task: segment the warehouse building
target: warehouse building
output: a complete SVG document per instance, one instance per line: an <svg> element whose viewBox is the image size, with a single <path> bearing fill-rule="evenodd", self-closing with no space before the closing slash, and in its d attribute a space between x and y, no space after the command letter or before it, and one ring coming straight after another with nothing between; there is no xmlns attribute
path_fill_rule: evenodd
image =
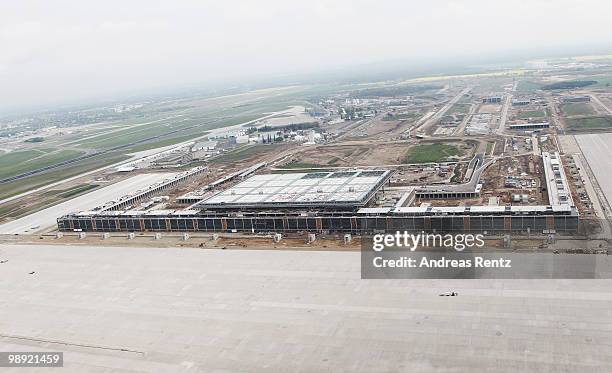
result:
<svg viewBox="0 0 612 373"><path fill-rule="evenodd" d="M565 103L573 103L586 102L590 102L591 98L590 96L586 95L577 95L575 96L566 96L562 98L562 101Z"/></svg>
<svg viewBox="0 0 612 373"><path fill-rule="evenodd" d="M512 99L512 105L515 106L526 106L531 104L532 100L528 98L514 98L516 99Z"/></svg>
<svg viewBox="0 0 612 373"><path fill-rule="evenodd" d="M482 103L488 104L497 103L501 103L502 99L502 96L500 95L497 95L493 96L485 97L482 99Z"/></svg>
<svg viewBox="0 0 612 373"><path fill-rule="evenodd" d="M512 124L510 125L510 129L515 130L519 130L540 129L545 129L550 128L550 123L548 122L542 122L538 123L528 123Z"/></svg>

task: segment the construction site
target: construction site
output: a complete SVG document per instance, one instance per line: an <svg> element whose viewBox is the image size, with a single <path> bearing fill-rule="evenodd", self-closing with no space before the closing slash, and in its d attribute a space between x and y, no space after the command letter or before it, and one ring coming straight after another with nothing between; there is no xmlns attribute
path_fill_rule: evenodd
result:
<svg viewBox="0 0 612 373"><path fill-rule="evenodd" d="M612 373L612 368L612 280L612 1L301 1L156 1L54 2L35 0L5 2L0 15L0 332L0 373L38 372L85 373Z"/></svg>
<svg viewBox="0 0 612 373"><path fill-rule="evenodd" d="M577 232L579 213L574 205L559 154L545 152L538 164L533 160L525 160L515 165L517 176L508 175L503 180L490 176L483 176L488 167L505 167L504 163L486 159L481 155L474 156L466 166L461 183L412 186L393 178L394 169L356 169L328 172L265 173L268 164L259 163L216 180L195 191L180 195L161 195L166 189L209 171L205 168L195 168L178 175L169 180L87 211L72 213L58 218L58 230L66 232L175 232L327 233L334 232L360 234L395 230L484 231L493 233L512 232ZM507 194L493 196L494 191L507 187ZM483 188L485 178L489 187ZM456 164L442 167L456 168Z"/></svg>
<svg viewBox="0 0 612 373"><path fill-rule="evenodd" d="M557 134L567 128L565 114L581 105L591 105L591 95L550 94L542 90L518 91L520 81L510 77L466 78L437 83L408 84L404 86L356 89L310 98L308 104L270 114L242 124L216 129L204 137L156 151L145 152L141 156L73 183L76 198L16 219L6 218L0 232L15 235L49 233L85 235L89 232L130 234L139 233L183 233L256 234L298 236L360 235L392 230L478 231L492 235L577 234L582 220L595 217L595 206L587 192L575 157L565 155Z"/></svg>

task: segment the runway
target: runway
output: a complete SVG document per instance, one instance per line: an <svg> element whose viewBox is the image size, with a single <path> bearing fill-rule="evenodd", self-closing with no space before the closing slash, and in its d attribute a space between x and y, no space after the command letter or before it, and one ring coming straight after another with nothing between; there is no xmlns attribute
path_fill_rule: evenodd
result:
<svg viewBox="0 0 612 373"><path fill-rule="evenodd" d="M65 372L443 372L607 372L612 371L612 281L601 280L361 280L359 252L331 252L133 248L5 244L0 247L0 274L0 350L5 351L64 351ZM440 292L457 291L458 297L439 297Z"/></svg>

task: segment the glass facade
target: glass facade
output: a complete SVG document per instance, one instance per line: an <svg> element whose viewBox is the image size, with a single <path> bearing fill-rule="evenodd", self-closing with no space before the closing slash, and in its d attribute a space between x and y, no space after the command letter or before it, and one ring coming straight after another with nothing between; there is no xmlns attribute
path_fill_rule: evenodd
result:
<svg viewBox="0 0 612 373"><path fill-rule="evenodd" d="M163 216L129 217L123 216L119 217L99 215L94 217L68 216L58 219L58 228L62 231L72 231L76 230L106 232L191 232L195 231L208 232L277 232L322 231L356 233L405 230L412 231L460 232L464 231L483 232L542 232L546 230L554 230L558 232L574 232L578 230L578 216L574 215L537 215L447 216L297 216L285 215L246 217Z"/></svg>

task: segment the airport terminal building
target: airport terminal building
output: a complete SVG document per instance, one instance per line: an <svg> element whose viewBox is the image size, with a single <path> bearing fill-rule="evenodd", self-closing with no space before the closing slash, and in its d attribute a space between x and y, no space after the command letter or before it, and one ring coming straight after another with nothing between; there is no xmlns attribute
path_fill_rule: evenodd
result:
<svg viewBox="0 0 612 373"><path fill-rule="evenodd" d="M462 232L467 231L496 233L511 232L576 232L578 228L578 215L572 210L553 206L515 207L495 206L491 207L479 206L479 208L452 208L412 207L396 209L380 208L368 208L360 209L355 212L310 212L306 213L290 212L275 212L215 213L185 210L181 211L125 212L114 211L101 214L82 213L67 215L58 219L59 231L126 232L278 232L340 232L357 234L399 230L418 231Z"/></svg>
<svg viewBox="0 0 612 373"><path fill-rule="evenodd" d="M373 202L377 193L384 189L391 175L390 170L352 170L335 172L321 172L255 175L229 188L213 194L183 210L127 210L103 209L69 214L58 219L59 231L119 232L235 232L266 233L331 232L359 234L401 230L420 231L460 232L465 231L496 233L511 232L575 232L578 228L578 214L571 201L562 203L557 200L549 205L535 206L473 206L451 207L416 206L377 207ZM553 161L548 163L552 167L557 164Z"/></svg>

